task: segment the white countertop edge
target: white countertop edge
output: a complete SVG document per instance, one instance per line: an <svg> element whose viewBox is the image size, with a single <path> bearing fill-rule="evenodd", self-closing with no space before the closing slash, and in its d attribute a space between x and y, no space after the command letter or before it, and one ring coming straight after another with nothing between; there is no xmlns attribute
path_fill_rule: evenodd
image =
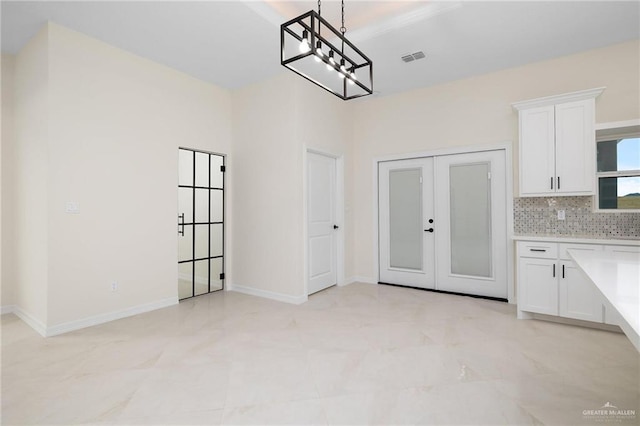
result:
<svg viewBox="0 0 640 426"><path fill-rule="evenodd" d="M615 266L625 264L631 264L640 265L640 255L629 253L612 253L590 252L568 250L569 255L581 271L597 289L609 306L615 309L624 321L620 326L625 334L640 353L640 320L637 315L640 310L640 299L636 297L629 299L622 300L618 297L620 293L627 294L624 290L630 286L638 288L637 269L632 274L633 276L625 275L613 277L603 275L604 265ZM624 307L619 306L618 303L623 303Z"/></svg>
<svg viewBox="0 0 640 426"><path fill-rule="evenodd" d="M626 239L604 239L592 238L576 237L554 236L536 236L514 235L511 236L512 240L517 241L551 242L564 243L573 243L594 244L609 245L632 246L640 246L640 240Z"/></svg>

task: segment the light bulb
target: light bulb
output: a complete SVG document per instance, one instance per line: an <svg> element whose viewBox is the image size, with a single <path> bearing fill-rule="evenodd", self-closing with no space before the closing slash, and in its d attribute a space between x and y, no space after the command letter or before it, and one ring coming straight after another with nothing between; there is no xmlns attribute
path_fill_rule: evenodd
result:
<svg viewBox="0 0 640 426"><path fill-rule="evenodd" d="M342 73L338 73L338 75L340 79L344 79L345 77L346 76Z"/></svg>
<svg viewBox="0 0 640 426"><path fill-rule="evenodd" d="M322 49L322 45L321 41L317 41L316 46L316 52L315 50L316 55L314 59L315 59L316 62L320 62L322 57L324 56Z"/></svg>
<svg viewBox="0 0 640 426"><path fill-rule="evenodd" d="M308 38L308 32L304 29L302 36L302 40L299 46L299 51L302 53L307 53L310 49L310 44Z"/></svg>
<svg viewBox="0 0 640 426"><path fill-rule="evenodd" d="M352 69L350 73L350 76L351 80L356 81L357 79L357 77L354 70Z"/></svg>
<svg viewBox="0 0 640 426"><path fill-rule="evenodd" d="M327 66L327 70L331 71L332 70L334 65L335 65L334 54L333 50L330 50L329 53L329 63L327 63L326 68Z"/></svg>
<svg viewBox="0 0 640 426"><path fill-rule="evenodd" d="M355 84L353 80L352 79L348 79L350 85L354 85Z"/></svg>
<svg viewBox="0 0 640 426"><path fill-rule="evenodd" d="M345 60L343 59L341 59L340 71L343 73L346 73Z"/></svg>

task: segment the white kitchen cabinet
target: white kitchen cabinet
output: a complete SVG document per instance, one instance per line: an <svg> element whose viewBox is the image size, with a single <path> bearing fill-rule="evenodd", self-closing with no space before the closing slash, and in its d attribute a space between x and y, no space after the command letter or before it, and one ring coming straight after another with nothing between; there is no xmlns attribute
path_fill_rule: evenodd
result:
<svg viewBox="0 0 640 426"><path fill-rule="evenodd" d="M521 196L580 195L592 195L595 191L595 99L605 88L584 91L515 103L513 107L519 111L519 187Z"/></svg>
<svg viewBox="0 0 640 426"><path fill-rule="evenodd" d="M577 244L572 244L558 243L559 269L558 277L559 283L559 315L563 317L596 322L603 322L603 314L602 299L596 287L584 276L571 259L568 252L570 250L595 251L603 251L603 246L599 245Z"/></svg>
<svg viewBox="0 0 640 426"><path fill-rule="evenodd" d="M518 311L551 315L603 323L603 310L602 299L596 288L582 274L570 258L568 250L603 251L603 246L595 244L572 244L564 243L519 241L517 246L518 258Z"/></svg>
<svg viewBox="0 0 640 426"><path fill-rule="evenodd" d="M561 261L559 275L559 316L569 318L597 322L603 322L603 313L601 296L598 293L597 289L582 274L573 261Z"/></svg>
<svg viewBox="0 0 640 426"><path fill-rule="evenodd" d="M640 252L640 245L631 241L615 245L610 239L600 244L598 240L547 238L535 238L529 239L519 237L516 245L517 255L517 305L518 317L523 319L532 318L532 314L537 313L612 325L621 325L621 317L600 292L575 264L570 255L570 251L630 252L635 253Z"/></svg>
<svg viewBox="0 0 640 426"><path fill-rule="evenodd" d="M523 311L539 313L551 315L558 315L558 282L556 276L556 260L534 258L520 257L518 265L518 309Z"/></svg>

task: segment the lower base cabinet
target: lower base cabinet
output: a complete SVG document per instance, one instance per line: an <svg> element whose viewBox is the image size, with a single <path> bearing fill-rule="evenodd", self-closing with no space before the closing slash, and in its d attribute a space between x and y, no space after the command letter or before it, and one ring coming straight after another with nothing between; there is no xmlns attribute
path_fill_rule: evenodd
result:
<svg viewBox="0 0 640 426"><path fill-rule="evenodd" d="M555 267L555 260L531 258L524 257L519 259L518 300L518 308L525 311L553 315L558 315L558 283L554 273Z"/></svg>
<svg viewBox="0 0 640 426"><path fill-rule="evenodd" d="M603 322L603 307L601 297L596 287L583 276L582 273L572 261L560 261L559 288L559 315L563 317L582 320L598 322Z"/></svg>
<svg viewBox="0 0 640 426"><path fill-rule="evenodd" d="M597 289L579 269L569 257L568 250L580 250L597 251L612 250L616 246L606 246L595 244L585 244L518 241L517 246L518 265L517 282L518 311L543 314L594 322L619 325L619 315L603 298Z"/></svg>

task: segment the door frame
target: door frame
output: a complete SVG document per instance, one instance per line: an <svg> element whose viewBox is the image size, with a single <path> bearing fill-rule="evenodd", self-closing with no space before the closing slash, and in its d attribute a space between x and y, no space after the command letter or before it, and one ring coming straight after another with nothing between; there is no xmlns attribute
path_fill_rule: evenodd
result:
<svg viewBox="0 0 640 426"><path fill-rule="evenodd" d="M380 245L379 224L379 203L378 194L379 190L378 179L378 163L387 161L412 159L424 157L434 157L448 155L462 154L501 150L505 150L506 202L507 278L508 303L516 304L515 291L515 278L513 232L513 185L514 179L512 142L505 142L496 144L476 146L469 146L446 148L402 154L387 155L373 158L372 163L373 198L374 202L373 215L373 265L375 269L375 283L380 281L379 249Z"/></svg>
<svg viewBox="0 0 640 426"><path fill-rule="evenodd" d="M344 204L345 191L344 182L344 155L341 155L318 149L305 146L303 152L303 254L304 260L303 264L304 284L304 302L308 299L309 266L308 247L308 154L311 153L328 157L334 159L336 163L335 196L335 218L339 228L335 235L337 286L345 286L345 230L347 227L345 223Z"/></svg>

